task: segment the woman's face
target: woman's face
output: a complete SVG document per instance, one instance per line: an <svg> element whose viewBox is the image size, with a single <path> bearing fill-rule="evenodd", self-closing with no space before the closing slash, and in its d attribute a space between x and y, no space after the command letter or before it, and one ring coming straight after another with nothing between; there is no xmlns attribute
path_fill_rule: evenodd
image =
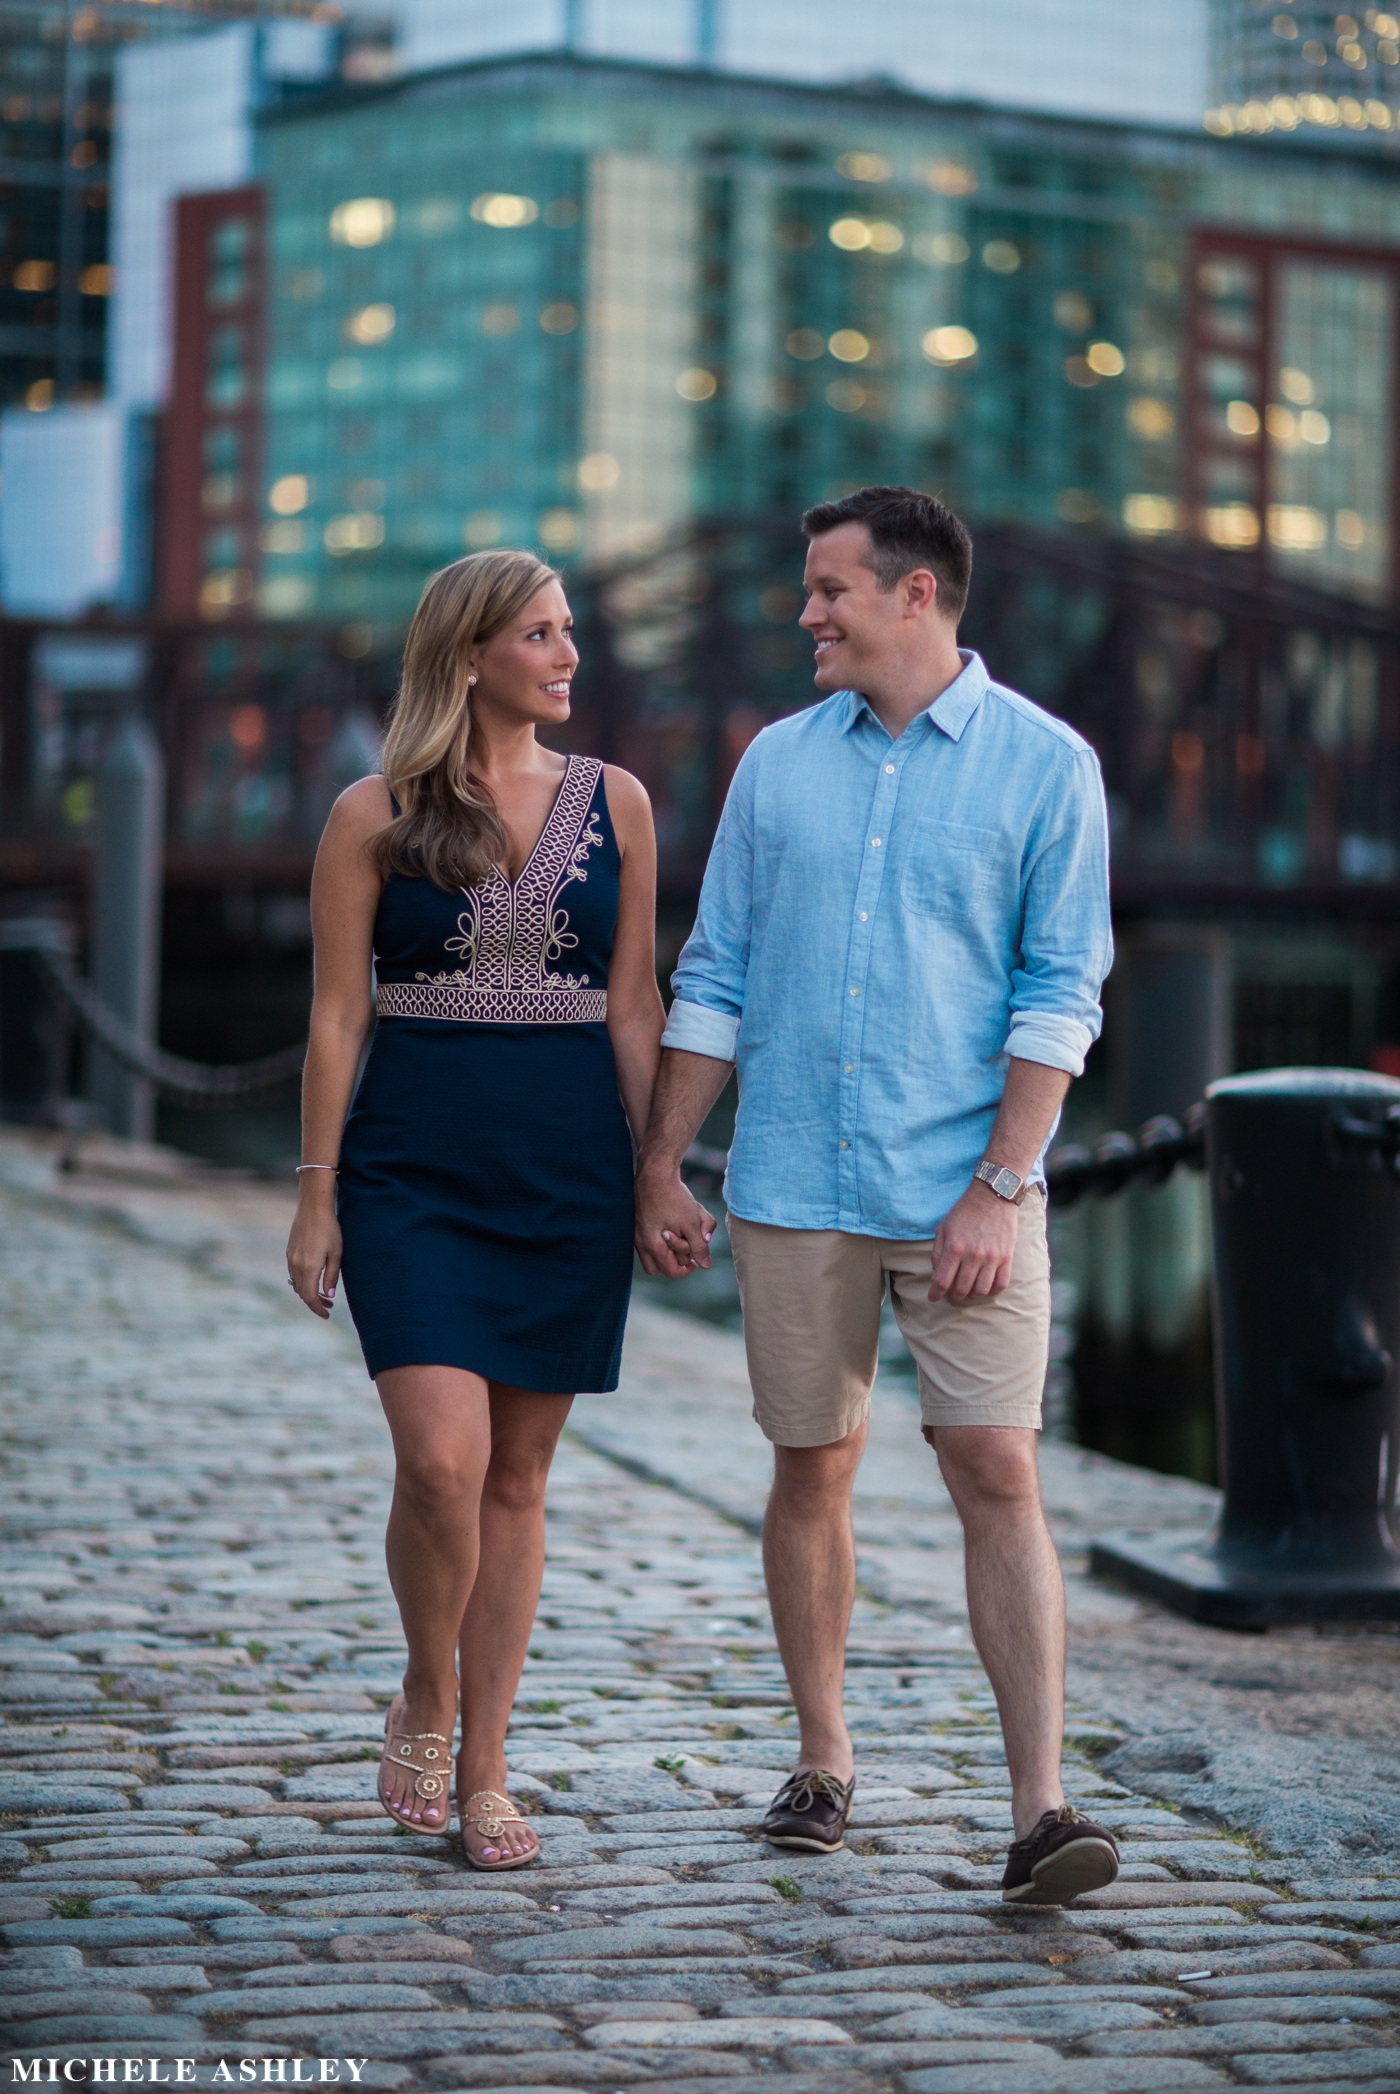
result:
<svg viewBox="0 0 1400 2094"><path fill-rule="evenodd" d="M561 584L553 580L541 588L512 623L472 653L472 667L478 679L471 696L477 719L494 718L505 724L556 724L569 718L570 685L580 657L572 639L573 619Z"/></svg>

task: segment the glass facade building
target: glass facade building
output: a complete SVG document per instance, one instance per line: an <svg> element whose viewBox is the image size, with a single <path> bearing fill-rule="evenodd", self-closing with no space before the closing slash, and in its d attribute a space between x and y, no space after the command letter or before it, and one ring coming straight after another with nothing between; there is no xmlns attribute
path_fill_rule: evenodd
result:
<svg viewBox="0 0 1400 2094"><path fill-rule="evenodd" d="M1211 0L1210 44L1211 104L1205 122L1217 135L1302 131L1348 139L1362 138L1374 148L1400 152L1400 16L1392 9L1370 7L1341 12L1323 0Z"/></svg>
<svg viewBox="0 0 1400 2094"><path fill-rule="evenodd" d="M427 570L471 547L518 542L588 565L649 553L705 515L773 515L877 478L937 487L972 517L1167 539L1196 536L1362 596L1391 589L1400 194L1375 156L1270 139L1241 141L994 112L880 91L819 91L553 57L458 68L369 93L333 96L262 125L258 173L267 195L268 283L264 513L258 543L242 550L264 615L402 627Z"/></svg>

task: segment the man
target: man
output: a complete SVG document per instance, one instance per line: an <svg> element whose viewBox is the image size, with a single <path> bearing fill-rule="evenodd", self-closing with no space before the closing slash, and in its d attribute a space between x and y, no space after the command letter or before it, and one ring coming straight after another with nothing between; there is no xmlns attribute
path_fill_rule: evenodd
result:
<svg viewBox="0 0 1400 2094"><path fill-rule="evenodd" d="M997 1697L1013 1788L1014 1839L1002 1890L1007 1900L1054 1904L1114 1879L1119 1859L1110 1835L1065 1805L1061 1774L1065 1598L1040 1500L1035 1449L1050 1329L1043 1153L1101 1020L1098 996L1110 959L1105 805L1095 755L1073 730L989 679L980 659L956 646L973 553L966 527L939 501L903 488L870 488L808 511L804 627L815 641L818 705L764 729L738 765L708 866L695 929L679 961L661 1074L638 1172L638 1248L647 1270L677 1278L710 1262L711 1218L681 1183L680 1160L737 1061L741 1096L726 1189L757 1420L776 1450L763 1553L775 1629L801 1726L801 1760L764 1821L770 1842L830 1853L842 1845L854 1790L853 1753L842 1710L844 1647L855 1590L850 1494L866 1437L884 1288L918 1367L923 1426L963 1524L971 1631Z"/></svg>

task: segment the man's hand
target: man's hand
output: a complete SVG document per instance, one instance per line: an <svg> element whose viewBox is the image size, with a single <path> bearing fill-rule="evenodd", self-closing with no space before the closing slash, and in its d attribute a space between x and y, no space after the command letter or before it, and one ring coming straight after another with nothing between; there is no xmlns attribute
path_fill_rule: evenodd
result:
<svg viewBox="0 0 1400 2094"><path fill-rule="evenodd" d="M714 1217L693 1197L677 1170L644 1169L637 1175L635 1244L645 1271L650 1275L678 1278L712 1265L709 1243L716 1225Z"/></svg>
<svg viewBox="0 0 1400 2094"><path fill-rule="evenodd" d="M1001 1199L979 1181L974 1181L941 1222L933 1239L931 1284L927 1298L934 1303L945 1298L957 1305L998 1294L1009 1285L1020 1217L1016 1206Z"/></svg>

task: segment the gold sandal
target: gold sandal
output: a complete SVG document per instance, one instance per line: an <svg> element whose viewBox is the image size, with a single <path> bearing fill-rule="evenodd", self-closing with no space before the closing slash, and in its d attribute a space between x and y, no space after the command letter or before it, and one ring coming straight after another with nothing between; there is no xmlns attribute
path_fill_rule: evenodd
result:
<svg viewBox="0 0 1400 2094"><path fill-rule="evenodd" d="M538 1840L534 1849L524 1854L504 1856L496 1861L477 1861L467 1847L465 1834L468 1828L488 1840L498 1840L508 1824L528 1822L509 1798L492 1791L478 1791L460 1806L464 1856L469 1866L481 1872L493 1872L515 1868L538 1859L540 1850ZM478 1810L476 1806L485 1804L485 1808Z"/></svg>
<svg viewBox="0 0 1400 2094"><path fill-rule="evenodd" d="M441 1837L449 1831L450 1812L446 1804L451 1748L451 1740L437 1733L410 1734L397 1732L391 1728L394 1712L402 1706L402 1696L395 1699L385 1717L385 1742L380 1762L381 1773L377 1785L379 1801L385 1810L401 1825L411 1832ZM443 1819L435 1825L414 1822L393 1805L384 1793L382 1771L385 1766L399 1767L415 1773L414 1794L425 1803L444 1799ZM415 1758L414 1746L422 1746L421 1758Z"/></svg>

